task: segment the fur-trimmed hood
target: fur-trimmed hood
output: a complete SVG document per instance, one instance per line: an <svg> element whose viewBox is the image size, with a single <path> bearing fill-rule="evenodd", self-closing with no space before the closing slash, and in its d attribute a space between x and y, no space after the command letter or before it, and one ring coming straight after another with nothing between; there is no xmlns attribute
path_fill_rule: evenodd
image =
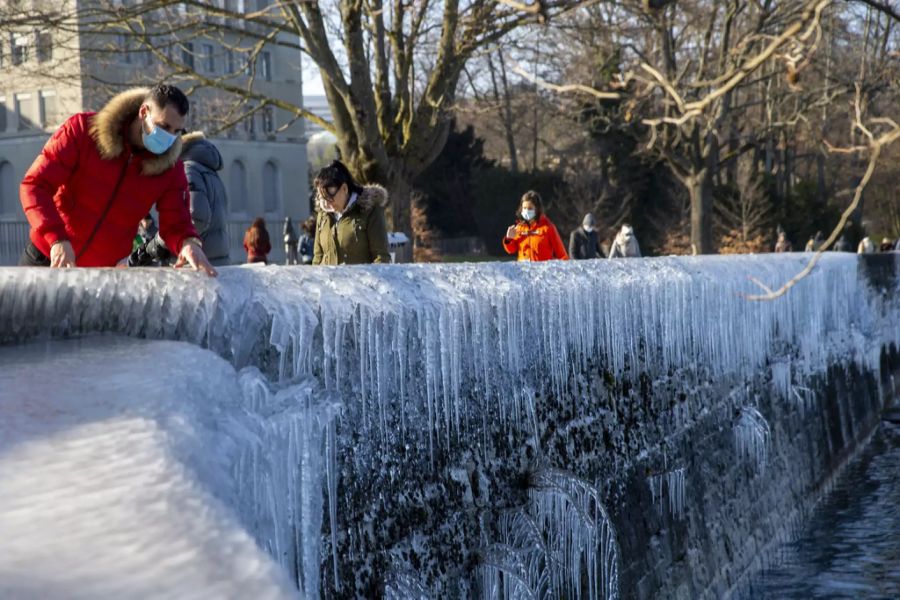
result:
<svg viewBox="0 0 900 600"><path fill-rule="evenodd" d="M389 197L387 190L383 186L372 184L363 187L363 192L358 195L356 202L362 209L367 211L376 206L384 208L387 205ZM318 209L324 212L332 212L326 207L321 199L318 199L317 205Z"/></svg>
<svg viewBox="0 0 900 600"><path fill-rule="evenodd" d="M121 156L125 148L124 132L127 126L137 115L140 108L150 91L146 88L135 88L116 95L98 112L91 118L90 133L96 144L101 157L106 160L112 160ZM166 153L145 157L142 162L142 174L148 176L160 175L175 165L181 153L182 144L180 135Z"/></svg>
<svg viewBox="0 0 900 600"><path fill-rule="evenodd" d="M218 171L222 169L223 165L223 160L219 151L210 141L206 139L204 133L200 131L193 131L182 136L182 150L181 159L186 162L191 161L198 163L213 171Z"/></svg>

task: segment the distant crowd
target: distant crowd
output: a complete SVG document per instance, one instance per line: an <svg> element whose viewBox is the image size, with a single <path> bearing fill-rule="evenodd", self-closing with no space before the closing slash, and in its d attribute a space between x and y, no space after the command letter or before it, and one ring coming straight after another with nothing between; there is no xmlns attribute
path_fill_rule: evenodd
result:
<svg viewBox="0 0 900 600"><path fill-rule="evenodd" d="M191 267L215 277L216 267L232 263L226 227L227 205L225 188L218 174L224 164L217 148L199 132L187 133L184 128L190 104L186 96L175 86L160 84L153 88L128 90L111 99L99 112L74 114L55 132L27 172L20 186L20 199L32 231L19 264L26 266L63 267L130 267L173 264L177 267ZM299 237L290 219L285 220L282 233L287 264L323 265L391 263L385 213L388 195L384 187L359 185L344 164L337 160L320 170L314 180L315 215L302 223ZM632 226L622 224L610 245L600 242L595 216L586 214L565 245L557 229L545 213L539 193L530 190L520 198L514 220L501 240L505 251L524 261L641 257L641 250ZM247 263L267 263L273 246L263 218L257 218L245 233L243 242ZM900 240L883 239L879 247L867 236L856 247L859 254L900 250ZM794 247L780 227L774 252L791 252ZM827 241L820 231L804 246L807 252L821 250ZM839 237L830 250L851 252L845 236ZM160 218L158 228L150 210L154 206Z"/></svg>

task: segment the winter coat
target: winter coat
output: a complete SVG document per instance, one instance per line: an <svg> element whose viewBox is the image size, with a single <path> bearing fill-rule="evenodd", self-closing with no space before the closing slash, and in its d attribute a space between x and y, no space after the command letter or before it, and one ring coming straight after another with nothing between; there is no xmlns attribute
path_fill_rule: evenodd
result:
<svg viewBox="0 0 900 600"><path fill-rule="evenodd" d="M98 113L79 113L69 118L50 138L26 174L20 186L20 197L25 214L31 226L30 240L45 256L49 256L51 247L56 241L67 240L73 245L78 266L113 266L131 252L135 233L140 222L156 203L162 236L169 248L180 250L184 239L198 235L191 221L187 200L188 183L179 158L182 143L178 139L166 153L159 155L132 148L127 134L149 90L134 89L117 95Z"/></svg>
<svg viewBox="0 0 900 600"><path fill-rule="evenodd" d="M587 259L600 258L605 257L599 245L599 239L596 231L587 232L583 227L579 227L571 233L568 248L568 254L571 259Z"/></svg>
<svg viewBox="0 0 900 600"><path fill-rule="evenodd" d="M869 254L875 252L875 247L873 243L867 235L860 242L857 249L857 254Z"/></svg>
<svg viewBox="0 0 900 600"><path fill-rule="evenodd" d="M555 259L568 260L569 258L558 231L551 221L544 215L531 222L519 221L516 226L516 236L512 238L504 238L502 241L504 248L508 254L516 253L519 261L542 261Z"/></svg>
<svg viewBox="0 0 900 600"><path fill-rule="evenodd" d="M378 185L365 186L362 193L358 195L355 202L337 220L337 215L326 210L324 205L319 204L314 240L313 265L363 264L374 263L391 263L388 247L387 230L384 208L388 199L387 191Z"/></svg>
<svg viewBox="0 0 900 600"><path fill-rule="evenodd" d="M641 257L641 253L637 239L633 232L633 228L629 226L624 226L617 234L610 249L608 259L616 258Z"/></svg>
<svg viewBox="0 0 900 600"><path fill-rule="evenodd" d="M250 237L250 229L244 235L243 246L247 254L247 263L253 263L262 262L267 263L267 256L271 251L271 244L267 234L259 236L255 243L251 242Z"/></svg>
<svg viewBox="0 0 900 600"><path fill-rule="evenodd" d="M191 218L203 244L203 251L213 265L229 265L229 242L226 229L227 211L227 199L225 187L217 172L223 168L223 160L217 148L205 138L203 132L192 132L182 137L183 149L181 156L189 186Z"/></svg>

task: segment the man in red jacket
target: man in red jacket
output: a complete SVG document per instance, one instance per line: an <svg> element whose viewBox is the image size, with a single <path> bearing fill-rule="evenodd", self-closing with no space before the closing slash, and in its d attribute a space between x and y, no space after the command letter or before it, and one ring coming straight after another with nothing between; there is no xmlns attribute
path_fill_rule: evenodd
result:
<svg viewBox="0 0 900 600"><path fill-rule="evenodd" d="M177 267L187 265L216 276L203 251L189 211L187 179L179 157L181 149L180 137L189 108L189 101L177 87L161 84L152 89L138 88L119 94L97 113L80 113L71 117L55 132L25 175L20 188L20 197L25 214L31 226L30 241L19 264L27 266L72 267L112 267L129 255L138 225L155 203L158 212L161 237L169 249L178 254Z"/></svg>

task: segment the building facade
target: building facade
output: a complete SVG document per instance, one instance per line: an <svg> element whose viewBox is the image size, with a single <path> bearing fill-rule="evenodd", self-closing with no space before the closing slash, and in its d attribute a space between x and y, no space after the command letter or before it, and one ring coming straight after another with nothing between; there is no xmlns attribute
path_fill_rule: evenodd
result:
<svg viewBox="0 0 900 600"><path fill-rule="evenodd" d="M219 149L225 165L219 174L228 193L232 263L244 262L246 256L242 247L243 233L255 217L265 217L273 243L272 262L283 261L282 231L284 217L288 216L297 224L310 214L306 124L288 112L266 104L261 98L300 104L302 100L300 53L295 44L258 44L260 26L234 18L206 18L196 32L138 37L113 24L106 28L66 27L45 30L37 25L0 33L0 264L16 264L27 239L28 228L19 199L19 183L53 131L72 113L99 110L114 94L130 87L163 81L174 82L191 95L188 129L202 129ZM269 1L226 0L223 6L237 14L265 11ZM242 97L220 91L215 85L203 84L204 79L245 88L252 92ZM197 18L182 7L160 10L161 20ZM90 3L80 0L57 0L57 4L72 10ZM174 79L167 74L181 66L189 73ZM46 3L26 1L36 11ZM73 10L72 19L78 19L78 10Z"/></svg>

